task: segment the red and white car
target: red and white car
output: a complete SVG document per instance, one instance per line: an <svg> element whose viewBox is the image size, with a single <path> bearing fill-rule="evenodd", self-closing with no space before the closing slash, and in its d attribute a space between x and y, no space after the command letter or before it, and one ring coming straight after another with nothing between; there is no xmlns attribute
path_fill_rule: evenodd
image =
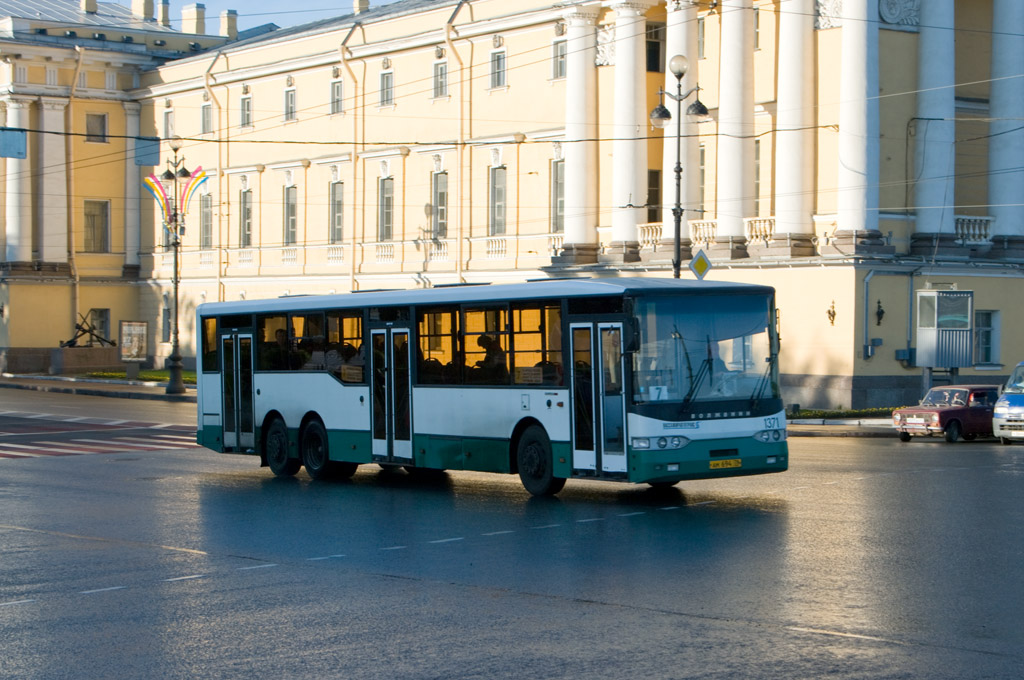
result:
<svg viewBox="0 0 1024 680"><path fill-rule="evenodd" d="M993 436L992 419L994 407L1000 392L999 386L989 385L952 385L931 388L917 406L900 408L892 412L893 426L897 430L900 440L906 442L913 436L944 436L946 441L952 443L961 438L968 441L980 436L987 437Z"/></svg>

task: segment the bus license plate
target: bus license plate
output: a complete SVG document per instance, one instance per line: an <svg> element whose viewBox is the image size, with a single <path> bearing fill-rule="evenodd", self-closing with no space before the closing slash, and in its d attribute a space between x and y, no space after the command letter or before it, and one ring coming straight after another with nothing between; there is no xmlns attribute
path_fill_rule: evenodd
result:
<svg viewBox="0 0 1024 680"><path fill-rule="evenodd" d="M725 460L716 460L710 462L710 469L737 468L741 468L741 459L727 459Z"/></svg>

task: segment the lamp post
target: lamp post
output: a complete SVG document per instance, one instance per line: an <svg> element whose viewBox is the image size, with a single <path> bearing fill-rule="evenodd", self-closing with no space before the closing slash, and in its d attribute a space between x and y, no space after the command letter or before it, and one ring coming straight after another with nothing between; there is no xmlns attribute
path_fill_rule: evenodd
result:
<svg viewBox="0 0 1024 680"><path fill-rule="evenodd" d="M172 209L167 211L166 219L167 223L166 228L171 237L171 245L174 254L172 280L174 300L173 317L172 348L169 367L169 380L166 389L166 394L181 394L185 392L182 373L183 369L179 340L179 286L180 282L179 261L181 238L184 233L184 215L180 195L178 191L179 179L189 179L192 175L184 166L184 157L179 158L178 154L183 142L182 137L174 136L168 141L173 154L173 160L167 160L168 167L160 176L160 180L171 194L173 202Z"/></svg>
<svg viewBox="0 0 1024 680"><path fill-rule="evenodd" d="M659 87L660 104L650 112L650 120L653 127L664 129L672 122L672 113L664 105L664 97L668 97L677 103L676 147L675 182L675 203L672 211L674 222L674 251L672 263L674 278L680 278L681 258L681 226L683 211L681 203L681 180L682 176L681 153L682 127L682 102L692 94L698 93L698 97L687 108L687 115L699 121L709 119L708 109L699 99L699 84L684 93L682 87L682 79L688 69L688 59L682 55L674 55L669 62L669 69L677 81L677 92L674 94Z"/></svg>

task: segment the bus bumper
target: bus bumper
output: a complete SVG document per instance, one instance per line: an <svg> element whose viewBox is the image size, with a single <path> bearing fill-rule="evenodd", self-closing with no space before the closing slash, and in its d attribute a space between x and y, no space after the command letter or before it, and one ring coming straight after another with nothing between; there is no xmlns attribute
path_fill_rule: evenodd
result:
<svg viewBox="0 0 1024 680"><path fill-rule="evenodd" d="M779 472L788 470L788 447L785 441L765 443L753 441L749 438L707 441L694 441L682 449L662 451L630 449L629 481L638 483L679 481Z"/></svg>

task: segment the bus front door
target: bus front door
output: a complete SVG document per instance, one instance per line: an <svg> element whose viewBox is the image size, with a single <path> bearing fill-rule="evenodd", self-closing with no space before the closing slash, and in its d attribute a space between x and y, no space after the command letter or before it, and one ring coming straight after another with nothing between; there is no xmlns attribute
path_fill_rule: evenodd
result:
<svg viewBox="0 0 1024 680"><path fill-rule="evenodd" d="M372 453L375 461L399 464L412 462L411 425L411 387L409 329L371 329L371 341L373 349L371 357L372 395Z"/></svg>
<svg viewBox="0 0 1024 680"><path fill-rule="evenodd" d="M252 449L255 445L253 395L253 336L249 334L232 333L221 336L221 355L223 359L222 374L222 402L223 444L226 449Z"/></svg>
<svg viewBox="0 0 1024 680"><path fill-rule="evenodd" d="M570 325L571 345L571 383L573 426L573 470L579 474L618 475L627 471L625 442L624 357L622 350L622 325L618 323L575 323Z"/></svg>

